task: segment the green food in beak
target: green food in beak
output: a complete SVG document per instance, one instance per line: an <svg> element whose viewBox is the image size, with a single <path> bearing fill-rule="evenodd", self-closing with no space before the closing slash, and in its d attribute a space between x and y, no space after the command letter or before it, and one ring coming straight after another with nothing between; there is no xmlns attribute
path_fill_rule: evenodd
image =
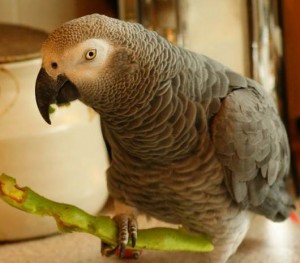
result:
<svg viewBox="0 0 300 263"><path fill-rule="evenodd" d="M41 115L45 121L49 124L51 124L49 113L49 106L54 103L59 104L63 104L75 100L79 98L79 93L76 87L66 76L62 74L58 75L57 79L55 80L47 74L44 68L41 68L37 77L35 90L36 102Z"/></svg>

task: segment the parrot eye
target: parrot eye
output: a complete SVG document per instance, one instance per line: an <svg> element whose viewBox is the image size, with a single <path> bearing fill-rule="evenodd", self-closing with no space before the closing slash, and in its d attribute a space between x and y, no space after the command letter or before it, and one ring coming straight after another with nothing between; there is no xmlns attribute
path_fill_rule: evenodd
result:
<svg viewBox="0 0 300 263"><path fill-rule="evenodd" d="M58 66L56 62L52 62L51 65L52 68L55 69L58 67Z"/></svg>
<svg viewBox="0 0 300 263"><path fill-rule="evenodd" d="M91 60L95 58L97 54L97 50L96 49L92 49L90 50L86 53L85 57L87 60Z"/></svg>

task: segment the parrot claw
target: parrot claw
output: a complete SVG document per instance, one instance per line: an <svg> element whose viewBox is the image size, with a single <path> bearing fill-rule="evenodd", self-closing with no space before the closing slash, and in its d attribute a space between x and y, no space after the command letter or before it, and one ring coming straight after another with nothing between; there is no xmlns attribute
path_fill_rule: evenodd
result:
<svg viewBox="0 0 300 263"><path fill-rule="evenodd" d="M119 230L118 237L118 244L114 247L103 242L101 244L101 253L102 255L107 257L118 254L121 259L125 258L129 258L138 259L140 255L140 251L132 249L128 250L127 251L126 247L130 239L132 248L134 248L136 243L137 237L137 221L135 216L134 215L130 216L126 214L118 214L113 218L117 224Z"/></svg>

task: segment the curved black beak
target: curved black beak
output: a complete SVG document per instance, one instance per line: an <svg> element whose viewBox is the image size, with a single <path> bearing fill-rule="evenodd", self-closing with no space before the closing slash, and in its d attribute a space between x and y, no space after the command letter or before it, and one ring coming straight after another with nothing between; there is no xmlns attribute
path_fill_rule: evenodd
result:
<svg viewBox="0 0 300 263"><path fill-rule="evenodd" d="M75 85L64 75L58 75L57 79L55 80L47 74L44 68L41 68L38 74L36 82L35 90L36 102L40 113L45 121L49 124L51 124L49 113L49 106L54 103L61 104L69 102L75 100L79 98L79 93Z"/></svg>

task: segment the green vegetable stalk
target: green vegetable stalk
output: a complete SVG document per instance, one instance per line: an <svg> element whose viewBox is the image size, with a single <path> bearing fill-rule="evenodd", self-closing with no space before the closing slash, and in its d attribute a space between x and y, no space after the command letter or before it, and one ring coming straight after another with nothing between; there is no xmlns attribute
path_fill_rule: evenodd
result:
<svg viewBox="0 0 300 263"><path fill-rule="evenodd" d="M15 179L4 174L0 175L0 198L12 206L19 209L32 214L52 216L56 220L59 230L63 232L86 232L94 235L98 237L107 244L115 245L117 242L117 225L110 217L104 216L93 216L74 206L66 204L55 202L45 198L36 193L27 187L19 187L16 183ZM213 250L213 246L207 237L190 233L182 229L160 228L138 230L138 237L135 249L163 250L176 251L208 252ZM128 246L132 245L129 242Z"/></svg>

